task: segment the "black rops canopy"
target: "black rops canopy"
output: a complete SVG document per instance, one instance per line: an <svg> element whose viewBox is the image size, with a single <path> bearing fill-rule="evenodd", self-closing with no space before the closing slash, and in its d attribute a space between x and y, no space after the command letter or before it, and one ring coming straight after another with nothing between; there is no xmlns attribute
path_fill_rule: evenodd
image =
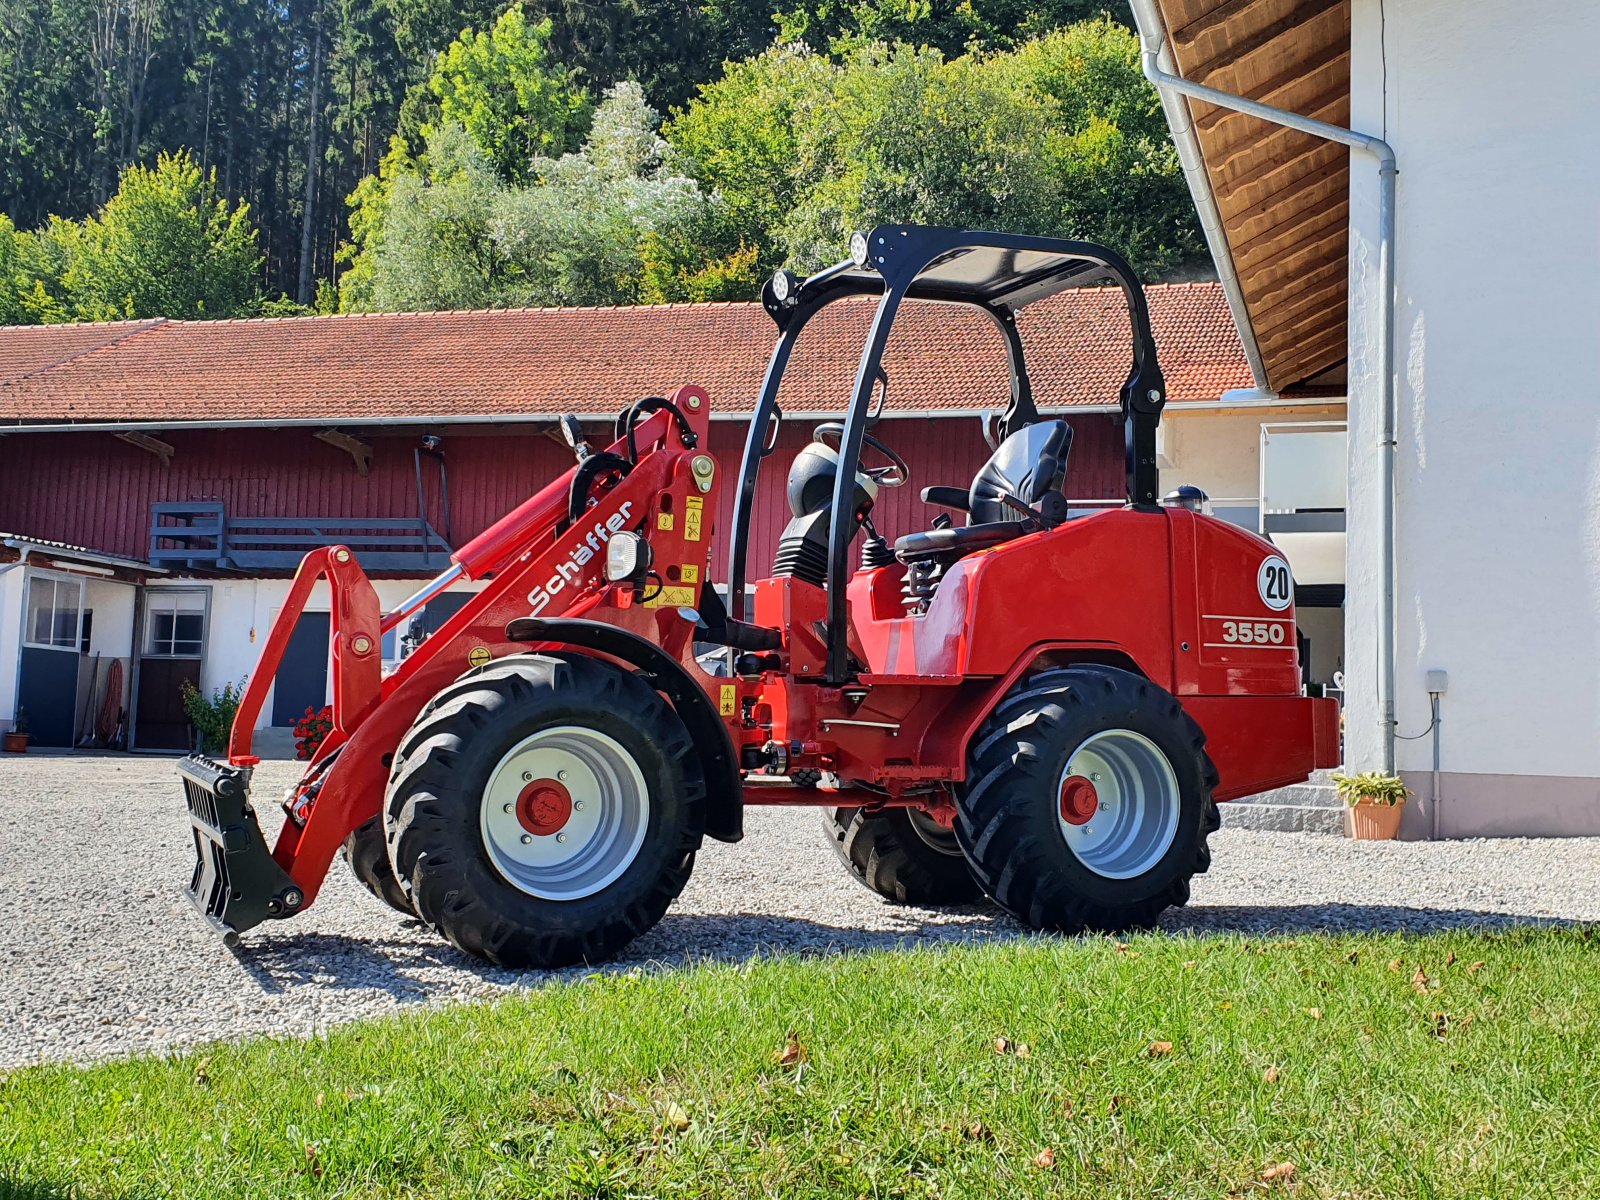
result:
<svg viewBox="0 0 1600 1200"><path fill-rule="evenodd" d="M966 304L982 311L996 322L1007 344L1011 379L1011 402L999 426L1002 437L1038 419L1014 314L1026 306L1070 288L1115 282L1126 299L1132 335L1132 360L1119 396L1126 429L1126 467L1129 504L1154 507L1159 489L1154 436L1166 398L1143 289L1128 263L1108 248L1087 242L924 226L885 225L852 239L851 259L802 280L781 270L764 285L761 300L780 330L747 437L735 510L729 574L730 600L736 616L742 616L746 552L756 479L781 380L796 338L811 316L832 302L850 296L881 296L859 366L839 450L829 551L829 681L841 682L849 675L845 637L848 546L856 531L849 503L865 430L875 417L870 411L873 388L883 377L882 360L899 306L905 300Z"/></svg>

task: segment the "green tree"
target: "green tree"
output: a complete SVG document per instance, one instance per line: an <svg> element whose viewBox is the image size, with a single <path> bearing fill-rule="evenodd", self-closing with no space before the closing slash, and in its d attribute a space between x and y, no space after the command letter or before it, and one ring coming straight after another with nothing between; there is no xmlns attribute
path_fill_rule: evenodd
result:
<svg viewBox="0 0 1600 1200"><path fill-rule="evenodd" d="M118 191L95 216L86 219L68 240L63 284L73 316L78 319L105 320L133 317L226 317L250 312L258 299L257 269L261 259L246 205L233 205L217 194L214 173L204 173L186 153L160 155L154 168L135 166L124 171Z"/></svg>
<svg viewBox="0 0 1600 1200"><path fill-rule="evenodd" d="M1139 269L1149 274L1186 270L1204 256L1200 231L1154 94L1139 72L1137 40L1123 26L1103 18L1053 32L1011 52L976 52L951 59L932 48L860 46L837 62L800 47L776 47L747 62L733 65L669 123L665 132L703 188L718 196L733 225L727 234L757 248L763 269L784 263L808 270L838 258L852 231L886 221L923 222L1102 240L1125 252Z"/></svg>
<svg viewBox="0 0 1600 1200"><path fill-rule="evenodd" d="M446 308L496 307L507 266L489 231L496 202L507 187L482 147L459 125L446 123L433 130L423 155L413 164L398 146L385 161L386 172L372 187L356 192L357 213L352 219L355 247L340 304L347 310L407 311Z"/></svg>
<svg viewBox="0 0 1600 1200"><path fill-rule="evenodd" d="M24 287L19 236L10 218L0 212L0 326L32 323L31 316L24 309L21 298Z"/></svg>
<svg viewBox="0 0 1600 1200"><path fill-rule="evenodd" d="M500 179L483 147L460 126L447 122L432 131L424 154L413 163L397 143L380 173L353 194L351 264L341 283L341 306L349 310L612 304L752 295L755 252L725 238L727 222L716 201L677 168L669 146L656 132L657 114L645 103L640 85L625 82L611 89L595 112L590 137L577 152L531 159L529 183L519 186Z"/></svg>
<svg viewBox="0 0 1600 1200"><path fill-rule="evenodd" d="M488 32L465 32L440 57L428 86L438 102L440 122L460 125L489 158L504 180L526 182L534 156L558 155L575 148L586 130L592 105L569 69L554 61L550 51L552 21L529 23L520 4L507 9Z"/></svg>

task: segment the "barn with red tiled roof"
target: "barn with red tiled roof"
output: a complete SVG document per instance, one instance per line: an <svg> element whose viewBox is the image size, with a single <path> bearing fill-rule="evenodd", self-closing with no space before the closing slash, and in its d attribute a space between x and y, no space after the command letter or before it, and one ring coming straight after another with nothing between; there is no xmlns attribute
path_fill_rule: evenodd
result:
<svg viewBox="0 0 1600 1200"><path fill-rule="evenodd" d="M0 329L0 529L22 530L31 545L53 540L165 569L138 586L141 629L112 634L135 621L133 601L108 600L122 580L49 591L48 603L78 595L93 617L95 652L128 662L134 741L149 747L176 744L186 727L170 700L181 677L211 688L248 671L296 560L310 546L339 541L355 548L389 606L445 565L450 553L571 464L552 419L569 411L604 429L627 402L693 381L709 389L715 421L709 451L733 472L774 337L772 322L756 303L621 308L415 313L224 321L158 321ZM927 527L936 513L917 496L925 483L966 484L988 455L976 416L1008 403L1009 382L1003 341L988 319L953 305L914 305L900 316L885 364L889 381L885 418L875 431L909 459L914 486L884 491L873 516L887 536ZM1073 500L1110 502L1124 494L1123 431L1116 410L1132 347L1121 293L1081 288L1028 307L1018 319L1039 407L1069 414L1076 433L1067 489ZM779 397L787 417L757 492L749 560L763 574L788 513L782 490L789 457L810 439L813 423L845 407L873 305L843 300L808 324ZM1249 371L1219 286L1202 282L1148 288L1153 327L1174 413L1250 385ZM268 721L279 725L322 697L327 682L321 630L308 627L303 670L280 676ZM29 609L40 631L66 629L71 608ZM77 569L59 562L12 573L36 578ZM724 489L718 530L729 522L733 489ZM61 738L79 733L64 705ZM726 548L714 534L713 563L725 564ZM0 686L0 728L12 714Z"/></svg>

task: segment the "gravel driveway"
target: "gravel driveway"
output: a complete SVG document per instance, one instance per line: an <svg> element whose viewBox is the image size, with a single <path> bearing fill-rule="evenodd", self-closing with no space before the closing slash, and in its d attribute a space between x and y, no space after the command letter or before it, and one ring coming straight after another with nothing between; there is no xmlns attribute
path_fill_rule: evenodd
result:
<svg viewBox="0 0 1600 1200"><path fill-rule="evenodd" d="M193 853L172 760L116 756L0 756L0 893L8 903L0 944L0 1068L45 1059L82 1060L257 1033L306 1034L332 1024L421 1002L472 998L541 983L548 975L494 969L467 958L366 895L337 861L324 891L308 914L248 933L238 954L228 951L192 910L183 894ZM1164 926L1196 933L1334 928L1427 930L1470 924L1549 920L1600 920L1600 839L1361 844L1335 838L1226 829L1213 836L1214 866L1196 882L1191 907L1168 914ZM771 950L821 952L917 942L1013 938L1022 930L988 907L936 912L889 906L848 878L821 836L817 814L802 810L758 809L749 813L746 842L732 847L710 841L683 896L659 927L630 947L624 963L678 963L692 957L744 958ZM295 778L295 764L267 763L257 773L257 796L275 796Z"/></svg>

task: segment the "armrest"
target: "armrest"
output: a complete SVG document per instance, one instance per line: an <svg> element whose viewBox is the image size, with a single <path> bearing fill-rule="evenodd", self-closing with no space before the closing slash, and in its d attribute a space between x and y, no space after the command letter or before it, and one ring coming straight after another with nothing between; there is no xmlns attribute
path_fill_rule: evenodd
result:
<svg viewBox="0 0 1600 1200"><path fill-rule="evenodd" d="M923 502L966 512L969 508L969 495L966 489L943 485L934 485L923 488L921 495Z"/></svg>

